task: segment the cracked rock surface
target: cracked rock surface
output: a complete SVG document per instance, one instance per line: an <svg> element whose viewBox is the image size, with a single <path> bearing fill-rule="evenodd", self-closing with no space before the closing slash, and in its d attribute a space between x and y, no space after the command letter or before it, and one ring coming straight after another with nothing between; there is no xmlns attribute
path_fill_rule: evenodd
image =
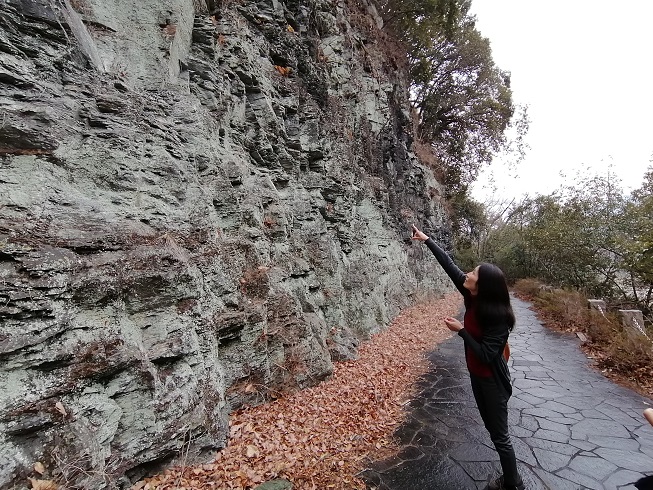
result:
<svg viewBox="0 0 653 490"><path fill-rule="evenodd" d="M362 1L362 12L352 12L344 2L308 1L219 2L195 0L0 0L0 488L23 488L37 460L45 466L45 475L71 488L123 487L175 460L181 450L191 458L202 458L225 445L229 413L243 404L259 402L279 390L309 386L330 375L333 361L355 357L357 344L385 325L424 288L443 291L449 287L435 263L407 241L407 228L413 220L448 240L446 220L438 199L443 189L413 155L406 85L392 61L371 40L380 22Z"/></svg>

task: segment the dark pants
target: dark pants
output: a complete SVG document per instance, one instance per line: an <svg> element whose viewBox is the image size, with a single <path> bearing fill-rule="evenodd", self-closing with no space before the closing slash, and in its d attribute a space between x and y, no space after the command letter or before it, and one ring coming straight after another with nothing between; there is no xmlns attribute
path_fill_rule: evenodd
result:
<svg viewBox="0 0 653 490"><path fill-rule="evenodd" d="M493 377L480 377L470 374L472 388L477 405L484 424L498 453L502 467L505 485L509 488L523 483L517 469L515 453L511 443L508 431L508 417L507 404L509 396L496 382Z"/></svg>

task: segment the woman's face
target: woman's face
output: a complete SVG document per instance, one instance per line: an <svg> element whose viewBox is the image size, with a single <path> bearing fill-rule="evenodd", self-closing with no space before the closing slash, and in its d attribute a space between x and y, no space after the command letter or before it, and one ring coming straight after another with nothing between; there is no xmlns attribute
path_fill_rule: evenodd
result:
<svg viewBox="0 0 653 490"><path fill-rule="evenodd" d="M463 287L470 291L471 295L475 295L477 292L478 273L480 266L478 266L473 270L466 274L464 284L463 282Z"/></svg>

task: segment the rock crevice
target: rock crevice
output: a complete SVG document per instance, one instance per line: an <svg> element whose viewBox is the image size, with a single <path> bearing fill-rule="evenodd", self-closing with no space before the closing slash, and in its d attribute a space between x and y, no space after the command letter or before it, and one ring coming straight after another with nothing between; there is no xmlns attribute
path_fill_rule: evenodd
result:
<svg viewBox="0 0 653 490"><path fill-rule="evenodd" d="M72 488L122 487L184 454L196 458L226 445L229 412L245 404L258 403L286 389L309 387L330 375L335 360L355 358L357 345L384 326L420 293L443 291L447 282L421 248L410 245L406 227L414 220L433 229L448 229L439 200L439 185L412 153L406 83L386 55L368 39L381 24L367 5L325 0L241 2L80 0L0 0L0 489L24 484L37 460L45 465L46 475Z"/></svg>

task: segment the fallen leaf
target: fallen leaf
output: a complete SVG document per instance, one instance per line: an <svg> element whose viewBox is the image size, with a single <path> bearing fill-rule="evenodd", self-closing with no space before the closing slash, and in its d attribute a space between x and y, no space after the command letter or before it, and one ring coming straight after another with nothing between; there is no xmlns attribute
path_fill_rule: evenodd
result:
<svg viewBox="0 0 653 490"><path fill-rule="evenodd" d="M58 485L54 481L50 480L41 480L37 479L29 478L33 490L58 490Z"/></svg>
<svg viewBox="0 0 653 490"><path fill-rule="evenodd" d="M334 363L333 376L311 388L294 392L280 390L271 401L257 406L245 407L233 413L229 420L230 436L227 445L210 465L171 469L164 471L165 476L146 479L151 483L139 490L176 490L183 486L192 490L208 489L241 490L254 487L262 481L282 478L292 481L294 488L306 490L331 488L353 490L365 490L365 484L355 476L371 458L383 458L397 449L393 434L405 416L407 404L415 389L415 380L428 369L427 353L436 345L450 337L451 333L435 326L431 319L455 315L461 307L460 295L455 293L442 299L436 299L404 310L387 329L380 332L359 347L357 360ZM200 483L189 484L189 478Z"/></svg>
<svg viewBox="0 0 653 490"><path fill-rule="evenodd" d="M291 70L291 68L289 67L285 67L278 65L274 65L274 67L280 74L284 76L288 76L290 74Z"/></svg>
<svg viewBox="0 0 653 490"><path fill-rule="evenodd" d="M57 401L55 405L56 410L62 414L65 418L67 415L67 413L62 402L61 401Z"/></svg>
<svg viewBox="0 0 653 490"><path fill-rule="evenodd" d="M42 462L36 462L34 465L34 470L38 473L42 475L45 471L45 468Z"/></svg>
<svg viewBox="0 0 653 490"><path fill-rule="evenodd" d="M259 453L259 451L256 447L252 445L248 445L246 448L246 454L247 458L251 458L258 457Z"/></svg>
<svg viewBox="0 0 653 490"><path fill-rule="evenodd" d="M170 24L165 26L162 30L164 34L165 35L169 37L174 37L176 33L177 27L175 24Z"/></svg>

